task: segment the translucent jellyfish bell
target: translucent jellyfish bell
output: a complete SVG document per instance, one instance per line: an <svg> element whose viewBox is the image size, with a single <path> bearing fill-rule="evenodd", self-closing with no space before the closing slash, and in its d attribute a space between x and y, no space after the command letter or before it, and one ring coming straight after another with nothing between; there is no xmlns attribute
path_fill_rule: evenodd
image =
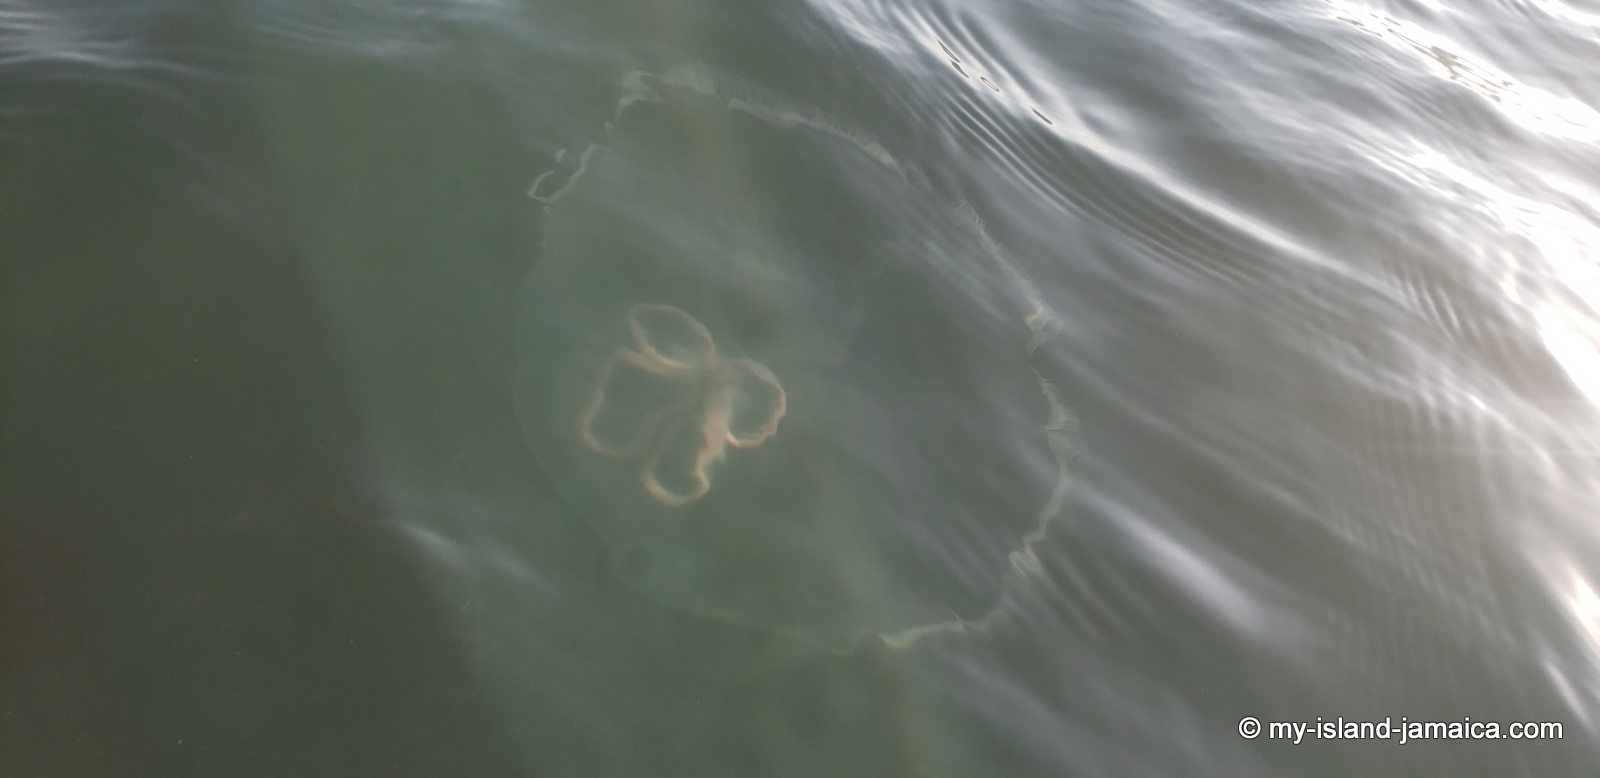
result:
<svg viewBox="0 0 1600 778"><path fill-rule="evenodd" d="M545 250L522 288L518 324L517 410L527 441L567 503L608 544L614 575L660 603L716 619L784 633L841 653L872 633L898 644L932 632L964 629L993 615L1062 500L1067 412L1029 362L1049 316L970 211L943 202L876 141L811 109L696 66L625 77L615 123L556 180L542 175L530 193L549 207Z"/></svg>

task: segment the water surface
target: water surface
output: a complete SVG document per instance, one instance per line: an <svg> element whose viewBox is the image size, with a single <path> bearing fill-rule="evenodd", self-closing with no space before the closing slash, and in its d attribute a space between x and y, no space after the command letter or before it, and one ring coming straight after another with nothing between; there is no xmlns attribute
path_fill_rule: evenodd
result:
<svg viewBox="0 0 1600 778"><path fill-rule="evenodd" d="M1561 0L1498 2L771 3L249 2L11 3L0 4L0 255L4 256L3 458L0 462L0 772L9 775L1578 775L1600 756L1600 541L1595 532L1600 389L1600 9ZM1563 739L1399 742L1242 739L1236 725L1248 715L1264 720L1560 721ZM649 355L615 406L644 442L625 457L581 446L580 412L619 347ZM675 307L705 330L672 319L639 337L627 325L636 305ZM768 435L754 442L777 385L787 402Z"/></svg>

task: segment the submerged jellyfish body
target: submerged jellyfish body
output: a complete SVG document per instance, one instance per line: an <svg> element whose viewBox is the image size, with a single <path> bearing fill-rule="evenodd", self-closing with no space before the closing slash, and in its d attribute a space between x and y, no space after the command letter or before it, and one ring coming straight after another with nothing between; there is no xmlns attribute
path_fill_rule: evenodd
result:
<svg viewBox="0 0 1600 778"><path fill-rule="evenodd" d="M530 193L548 207L544 251L523 285L519 309L516 407L526 440L566 504L606 542L614 575L658 603L727 622L788 634L838 652L874 633L899 646L926 634L962 630L991 619L1031 567L1031 547L1060 509L1067 480L1063 456L1070 416L1030 358L1048 333L1049 313L970 210L942 199L874 139L809 108L695 65L629 74L607 135L556 176L541 176Z"/></svg>
<svg viewBox="0 0 1600 778"><path fill-rule="evenodd" d="M786 409L786 395L769 369L752 360L720 358L710 335L700 322L674 306L637 304L627 314L633 347L620 347L602 367L593 394L580 413L578 435L594 452L613 457L645 455L639 482L649 495L667 507L680 507L705 495L711 487L710 468L725 457L727 446L746 449L760 445L775 433ZM619 446L596 438L596 421L608 408L609 390L621 371L639 371L669 384L654 403L661 406L637 421L635 433ZM685 436L692 451L687 460L688 488L679 492L664 484L659 473L675 441ZM660 318L688 335L687 349L677 350L659 340L659 334L646 322ZM743 432L741 406L761 405L754 428ZM751 400L747 385L759 386L765 400Z"/></svg>

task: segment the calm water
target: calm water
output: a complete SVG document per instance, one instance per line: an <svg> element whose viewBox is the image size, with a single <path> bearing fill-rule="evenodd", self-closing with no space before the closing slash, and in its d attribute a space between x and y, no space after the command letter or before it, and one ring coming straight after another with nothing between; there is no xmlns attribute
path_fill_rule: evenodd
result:
<svg viewBox="0 0 1600 778"><path fill-rule="evenodd" d="M409 0L203 3L0 0L0 774L7 776L1109 776L1586 775L1600 759L1600 6L1586 0L1002 3ZM1275 723L1329 721L1494 723L1498 741L1241 737L1242 718ZM1561 739L1510 740L1511 722L1559 722Z"/></svg>

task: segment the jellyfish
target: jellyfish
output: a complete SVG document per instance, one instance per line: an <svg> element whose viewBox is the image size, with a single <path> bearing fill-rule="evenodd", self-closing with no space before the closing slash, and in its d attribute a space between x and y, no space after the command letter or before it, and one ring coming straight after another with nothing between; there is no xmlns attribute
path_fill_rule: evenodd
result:
<svg viewBox="0 0 1600 778"><path fill-rule="evenodd" d="M543 248L519 291L515 406L525 440L564 502L606 545L610 573L656 603L720 621L790 636L842 654L870 635L901 648L927 636L987 629L1039 569L1032 549L1064 511L1072 416L1033 358L1055 324L1050 308L968 205L935 192L920 173L868 133L810 107L693 62L631 71L619 81L616 112L600 138L535 180L528 194L546 209Z"/></svg>

